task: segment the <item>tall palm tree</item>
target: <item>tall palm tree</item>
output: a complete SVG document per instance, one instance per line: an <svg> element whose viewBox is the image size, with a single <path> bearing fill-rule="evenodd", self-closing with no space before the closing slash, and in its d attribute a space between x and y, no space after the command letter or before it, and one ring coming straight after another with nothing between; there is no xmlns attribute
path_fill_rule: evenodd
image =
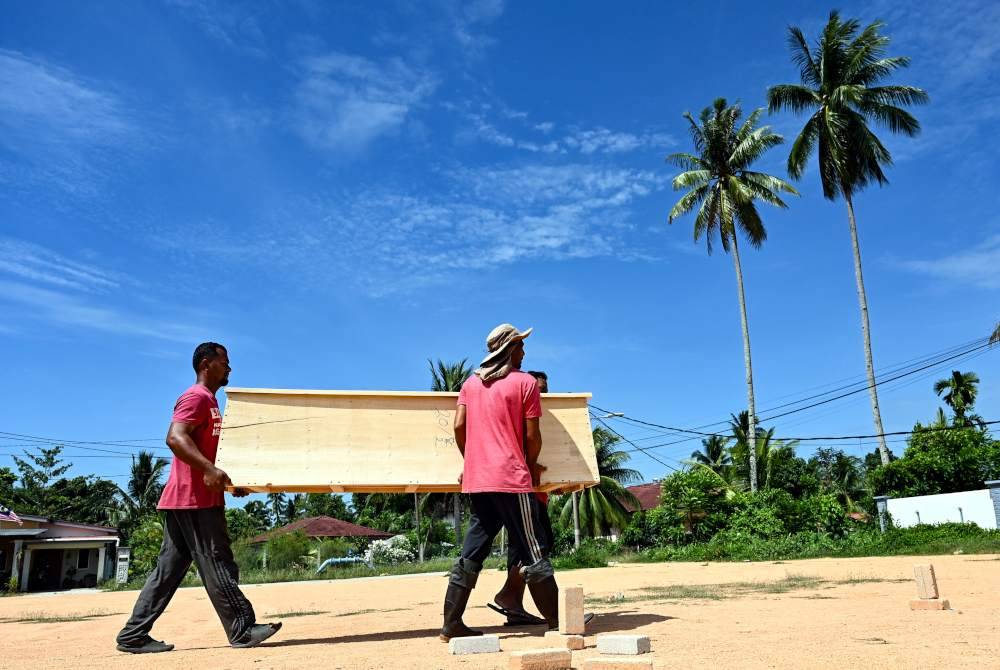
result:
<svg viewBox="0 0 1000 670"><path fill-rule="evenodd" d="M981 380L974 372L962 372L954 370L949 378L938 380L934 385L934 391L939 396L943 396L943 401L954 411L955 425L968 425L967 411L973 409L978 393L977 386Z"/></svg>
<svg viewBox="0 0 1000 670"><path fill-rule="evenodd" d="M729 440L722 436L716 434L702 440L702 449L692 452L690 460L694 463L706 466L714 472L720 473L733 462L729 451Z"/></svg>
<svg viewBox="0 0 1000 670"><path fill-rule="evenodd" d="M581 491L578 500L578 513L581 527L595 537L609 534L612 528L624 528L628 521L628 511L624 504L630 504L634 510L639 508L639 500L625 487L642 480L641 472L625 467L630 458L628 452L616 450L615 446L621 440L618 436L603 428L599 427L593 430L597 464L600 476L599 485ZM571 523L573 514L572 495L563 497L560 519L565 524Z"/></svg>
<svg viewBox="0 0 1000 670"><path fill-rule="evenodd" d="M770 112L786 109L796 113L808 111L812 114L792 146L788 161L788 173L795 179L801 178L812 153L816 149L824 196L832 201L842 196L846 204L852 245L866 365L873 417L883 464L889 463L889 452L885 441L876 388L870 337L869 313L864 283L853 201L854 195L873 182L883 185L888 182L882 167L893 164L890 153L868 126L873 121L892 132L912 137L919 133L920 124L903 106L926 103L929 99L925 91L916 87L880 84L898 70L910 64L908 57L885 57L890 38L879 34L885 24L877 21L863 28L856 19L843 20L833 11L815 47L811 49L799 27L790 27L789 43L793 60L799 68L801 83L776 85L767 91Z"/></svg>
<svg viewBox="0 0 1000 670"><path fill-rule="evenodd" d="M788 207L779 196L781 192L796 194L795 189L785 181L764 173L751 170L752 164L772 148L782 143L784 139L766 126L756 126L764 109L756 110L740 125L742 111L739 104L728 106L725 98L717 98L711 108L704 108L697 122L690 113L685 113L696 154L679 153L668 156L667 161L685 171L673 179L673 190L688 190L670 211L669 222L698 208L694 224L694 240L705 236L708 252L712 252L712 238L718 234L724 251L732 253L736 275L743 339L749 416L751 420L750 434L754 433L753 423L756 418L750 341L742 272L737 240L740 230L753 248L759 248L766 239L766 231L756 207L757 200L782 208ZM751 455L751 482L756 481L756 462Z"/></svg>
<svg viewBox="0 0 1000 670"><path fill-rule="evenodd" d="M461 390L461 385L474 373L472 368L466 367L467 359L457 362L447 364L440 359L435 363L428 360L432 377L432 383L431 390L437 392L457 392Z"/></svg>
<svg viewBox="0 0 1000 670"><path fill-rule="evenodd" d="M736 467L741 470L749 482L752 492L760 488L767 489L771 488L772 476L776 467L794 456L794 451L800 442L796 440L780 440L774 438L775 428L766 429L755 425L756 434L751 441L749 429L750 423L746 411L731 416L730 427L733 435L734 445L731 451ZM757 464L756 472L751 470L750 464L753 459ZM752 479L755 475L758 479L756 483Z"/></svg>
<svg viewBox="0 0 1000 670"><path fill-rule="evenodd" d="M464 359L460 362L447 364L439 359L436 363L428 360L432 377L432 383L431 390L438 392L459 392L463 384L473 374L473 369L465 366L468 359ZM462 541L461 527L462 503L460 493L452 493L452 499L454 527L456 545L460 545Z"/></svg>
<svg viewBox="0 0 1000 670"><path fill-rule="evenodd" d="M107 513L112 523L125 529L126 533L143 517L155 514L157 504L163 489L162 476L168 465L168 461L156 456L153 452L141 450L133 456L129 481L124 489L118 486L115 504L107 509Z"/></svg>

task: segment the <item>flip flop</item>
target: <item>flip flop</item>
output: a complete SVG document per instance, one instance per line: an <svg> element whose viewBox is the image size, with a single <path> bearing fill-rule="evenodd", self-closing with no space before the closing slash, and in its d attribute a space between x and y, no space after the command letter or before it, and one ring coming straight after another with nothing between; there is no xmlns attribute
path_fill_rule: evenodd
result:
<svg viewBox="0 0 1000 670"><path fill-rule="evenodd" d="M542 625L547 623L545 619L540 618L525 612L517 612L503 608L493 603L487 603L487 607L500 614L508 618L504 625L513 627L518 626Z"/></svg>
<svg viewBox="0 0 1000 670"><path fill-rule="evenodd" d="M230 644L235 648L249 648L256 647L279 631L282 626L281 621L276 623L260 624L254 624L241 641Z"/></svg>

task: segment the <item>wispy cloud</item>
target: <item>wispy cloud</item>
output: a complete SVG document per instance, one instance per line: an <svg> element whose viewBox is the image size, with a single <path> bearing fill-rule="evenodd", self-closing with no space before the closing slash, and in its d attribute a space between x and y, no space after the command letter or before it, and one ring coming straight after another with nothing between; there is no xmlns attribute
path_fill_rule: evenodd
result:
<svg viewBox="0 0 1000 670"><path fill-rule="evenodd" d="M70 194L91 194L96 184L113 166L109 158L112 153L116 155L142 137L118 95L103 87L85 80L69 70L14 51L0 50L0 146L9 152L9 159L0 155L0 185L19 191L34 183L55 184Z"/></svg>
<svg viewBox="0 0 1000 670"><path fill-rule="evenodd" d="M295 94L295 108L293 114L296 130L309 143L318 149L357 153L379 137L397 132L417 106L434 91L436 80L430 74L413 70L400 59L377 62L359 56L337 52L331 52L324 55L307 58L301 64L302 75Z"/></svg>
<svg viewBox="0 0 1000 670"><path fill-rule="evenodd" d="M264 36L258 18L249 12L246 6L212 0L168 0L168 4L174 7L208 36L226 46L259 56L266 55L263 48Z"/></svg>
<svg viewBox="0 0 1000 670"><path fill-rule="evenodd" d="M984 242L970 249L947 255L937 259L901 261L899 265L905 269L937 278L988 289L1000 289L1000 234L991 237Z"/></svg>
<svg viewBox="0 0 1000 670"><path fill-rule="evenodd" d="M112 271L71 259L36 244L4 238L0 240L0 311L9 322L41 322L47 326L74 329L81 328L161 340L192 342L205 333L197 327L151 316L144 310L126 307L130 300L129 291L138 284L129 278ZM21 328L15 331L7 323L7 332L31 332Z"/></svg>
<svg viewBox="0 0 1000 670"><path fill-rule="evenodd" d="M474 0L470 2L456 4L452 12L454 34L459 43L468 50L478 51L493 43L492 39L477 31L482 27L491 23L503 14L504 8L504 0Z"/></svg>
<svg viewBox="0 0 1000 670"><path fill-rule="evenodd" d="M448 185L435 193L377 188L335 199L313 200L300 203L248 236L247 230L217 230L217 234L234 237L241 263L251 259L272 267L279 266L313 284L349 283L372 296L405 291L452 280L463 272L492 270L527 260L558 261L602 256L634 261L641 258L626 241L633 227L630 216L633 204L661 187L662 180L650 172L614 167L572 164L560 166L533 166L455 169L441 173Z"/></svg>
<svg viewBox="0 0 1000 670"><path fill-rule="evenodd" d="M606 128L599 127L594 129L580 130L564 138L563 143L570 148L579 150L582 154L605 153L621 153L634 151L639 149L668 147L676 143L675 139L667 133L649 131L638 133L612 131Z"/></svg>

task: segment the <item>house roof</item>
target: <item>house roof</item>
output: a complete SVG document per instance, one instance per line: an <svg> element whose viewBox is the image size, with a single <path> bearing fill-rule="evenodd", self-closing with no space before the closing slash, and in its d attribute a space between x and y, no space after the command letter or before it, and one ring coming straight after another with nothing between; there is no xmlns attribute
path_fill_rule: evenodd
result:
<svg viewBox="0 0 1000 670"><path fill-rule="evenodd" d="M338 519L326 516L319 516L302 519L260 535L252 539L251 543L262 543L275 536L298 531L304 532L308 537L318 538L331 537L363 537L375 539L383 539L393 537L390 533L362 526Z"/></svg>
<svg viewBox="0 0 1000 670"><path fill-rule="evenodd" d="M638 500L640 504L639 510L643 511L657 507L659 505L661 492L661 486L659 482L654 482L627 487L627 490L633 494ZM625 507L629 512L633 512L637 511L633 506L626 502Z"/></svg>

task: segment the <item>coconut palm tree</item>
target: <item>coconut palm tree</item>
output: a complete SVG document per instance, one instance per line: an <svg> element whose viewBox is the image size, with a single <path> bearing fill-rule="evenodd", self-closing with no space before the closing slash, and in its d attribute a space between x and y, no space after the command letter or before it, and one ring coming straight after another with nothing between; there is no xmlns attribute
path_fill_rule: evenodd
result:
<svg viewBox="0 0 1000 670"><path fill-rule="evenodd" d="M889 38L879 33L885 25L877 20L862 29L859 20L844 20L833 11L814 49L809 47L801 29L790 27L789 43L793 60L800 70L800 84L784 84L771 87L768 92L769 111L789 110L796 113L808 111L812 114L792 146L788 161L788 172L794 179L800 179L815 149L824 196L832 201L843 196L846 205L853 252L865 358L873 416L883 464L889 463L889 452L885 441L876 388L870 336L869 313L863 277L854 206L854 196L872 182L882 185L888 183L883 168L892 164L890 153L868 126L871 121L893 132L912 137L919 133L920 124L903 106L926 103L929 99L925 91L912 86L880 85L892 74L909 64L909 57L886 57Z"/></svg>
<svg viewBox="0 0 1000 670"><path fill-rule="evenodd" d="M730 427L733 435L734 445L731 450L733 460L736 467L749 482L752 491L771 488L772 475L777 467L794 457L794 451L800 442L796 440L780 440L774 438L775 428L766 429L755 425L756 435L751 441L749 429L750 423L746 411L731 416ZM756 475L758 479L755 487L752 478L755 474L751 472L750 464L752 457L757 461Z"/></svg>
<svg viewBox="0 0 1000 670"><path fill-rule="evenodd" d="M282 525L285 516L288 503L284 494L280 492L275 493L268 493L266 496L268 509L272 527L277 527Z"/></svg>
<svg viewBox="0 0 1000 670"><path fill-rule="evenodd" d="M107 509L108 518L115 525L121 528L126 535L142 518L156 513L156 507L163 489L162 476L168 465L168 460L156 456L153 452L141 450L133 456L129 481L124 489L116 485L117 495L114 504Z"/></svg>
<svg viewBox="0 0 1000 670"><path fill-rule="evenodd" d="M473 374L473 369L466 367L467 359L454 363L447 364L439 359L436 364L428 360L432 377L432 383L431 390L438 392L459 392L463 384ZM462 544L461 524L462 510L461 493L452 493L452 498L455 540L457 545Z"/></svg>
<svg viewBox="0 0 1000 670"><path fill-rule="evenodd" d="M717 98L711 108L704 108L697 122L690 113L685 113L696 154L684 153L672 154L667 161L685 171L673 179L673 190L687 190L670 211L669 222L698 208L694 223L694 241L705 237L708 252L712 253L714 236L718 236L724 251L731 252L735 268L743 339L749 416L751 420L750 434L754 433L753 423L756 418L750 340L737 231L741 232L753 248L760 248L766 238L766 231L756 207L756 201L762 201L781 208L787 208L779 193L796 193L795 189L785 181L764 173L751 170L751 166L770 149L782 143L784 139L766 126L756 126L764 109L756 110L740 125L742 111L739 104L729 106L724 98ZM756 462L751 454L751 482L756 482Z"/></svg>
<svg viewBox="0 0 1000 670"><path fill-rule="evenodd" d="M934 391L939 396L943 396L943 401L954 411L954 421L956 425L968 425L971 417L967 417L967 411L973 409L978 393L977 386L981 379L973 372L961 372L956 370L952 372L950 377L939 380L934 384Z"/></svg>
<svg viewBox="0 0 1000 670"><path fill-rule="evenodd" d="M597 464L600 476L599 485L581 491L578 500L578 514L581 527L595 537L609 534L613 528L623 528L627 525L629 510L625 507L626 503L634 509L639 509L639 500L625 487L642 480L641 472L625 467L631 456L627 452L614 449L621 438L608 430L600 427L593 430ZM565 524L572 523L573 508L571 495L561 498L560 521Z"/></svg>
<svg viewBox="0 0 1000 670"><path fill-rule="evenodd" d="M720 473L733 463L729 450L729 439L719 435L713 435L702 440L702 449L693 451L689 460L693 463L706 466L714 472Z"/></svg>

